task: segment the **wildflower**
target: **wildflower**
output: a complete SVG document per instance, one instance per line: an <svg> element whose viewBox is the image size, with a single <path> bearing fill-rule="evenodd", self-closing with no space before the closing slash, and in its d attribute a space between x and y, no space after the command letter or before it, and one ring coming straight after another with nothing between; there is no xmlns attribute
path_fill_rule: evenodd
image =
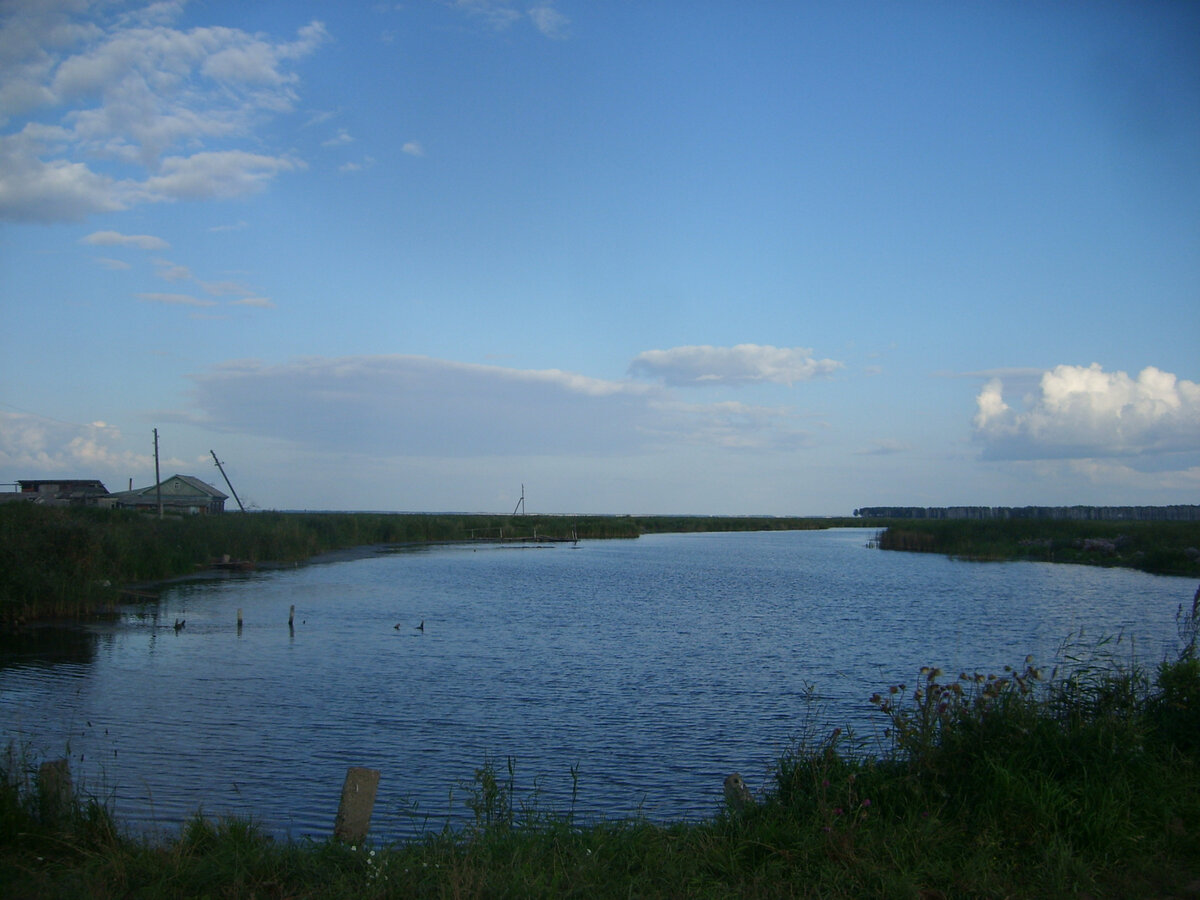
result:
<svg viewBox="0 0 1200 900"><path fill-rule="evenodd" d="M839 816L843 814L843 809L840 807L836 807L833 811L834 816Z"/></svg>
<svg viewBox="0 0 1200 900"><path fill-rule="evenodd" d="M871 801L869 798L865 798L862 802L861 806L868 809L871 805Z"/></svg>

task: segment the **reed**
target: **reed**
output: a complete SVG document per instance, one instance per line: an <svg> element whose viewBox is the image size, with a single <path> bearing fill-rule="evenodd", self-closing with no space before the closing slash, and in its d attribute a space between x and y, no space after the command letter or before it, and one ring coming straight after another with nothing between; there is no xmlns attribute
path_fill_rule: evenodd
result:
<svg viewBox="0 0 1200 900"><path fill-rule="evenodd" d="M494 540L569 539L619 539L669 531L732 531L824 528L852 520L752 517L589 516L267 512L210 516L169 516L163 519L137 512L78 507L53 508L24 503L0 504L0 626L36 619L78 618L108 612L118 604L122 587L193 575L224 556L257 565L295 563L329 552L369 546Z"/></svg>
<svg viewBox="0 0 1200 900"><path fill-rule="evenodd" d="M870 699L890 729L883 747L870 747L839 729L824 737L809 735L784 752L756 800L741 810L716 808L705 821L662 825L638 819L586 823L538 809L536 787L522 796L511 758L503 769L487 761L464 786L475 824L456 831L447 828L401 843L275 842L251 821L192 819L172 840L152 842L125 837L103 806L83 799L72 816L47 821L41 816L33 764L10 752L0 779L0 882L11 897L506 897L962 897L1108 897L1181 896L1200 888L1200 754L1195 727L1200 714L1200 663L1192 647L1152 670L1103 658L1077 659L1069 673L1045 673L1031 660L997 673L948 673L926 667L911 684L894 684Z"/></svg>
<svg viewBox="0 0 1200 900"><path fill-rule="evenodd" d="M1125 522L1022 519L964 520L906 520L890 520L877 538L880 549L940 553L971 560L1027 560L1127 567L1152 573L1189 576L1200 575L1200 522L1140 521Z"/></svg>

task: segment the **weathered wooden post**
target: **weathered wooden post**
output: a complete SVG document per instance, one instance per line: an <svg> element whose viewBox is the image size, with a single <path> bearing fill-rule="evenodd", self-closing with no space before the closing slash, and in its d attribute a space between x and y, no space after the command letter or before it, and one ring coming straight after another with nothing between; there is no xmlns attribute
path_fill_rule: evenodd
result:
<svg viewBox="0 0 1200 900"><path fill-rule="evenodd" d="M243 612L242 608L238 608L237 613L237 627L239 634L243 627Z"/></svg>
<svg viewBox="0 0 1200 900"><path fill-rule="evenodd" d="M350 767L347 771L335 824L334 839L357 844L365 838L368 830L380 776L379 770L362 767Z"/></svg>
<svg viewBox="0 0 1200 900"><path fill-rule="evenodd" d="M290 606L288 622L289 627L294 627L294 616L295 608L294 604Z"/></svg>
<svg viewBox="0 0 1200 900"><path fill-rule="evenodd" d="M43 822L50 824L60 822L68 817L71 811L73 802L73 788L68 759L63 758L44 762L39 767L37 787L38 791L39 809Z"/></svg>

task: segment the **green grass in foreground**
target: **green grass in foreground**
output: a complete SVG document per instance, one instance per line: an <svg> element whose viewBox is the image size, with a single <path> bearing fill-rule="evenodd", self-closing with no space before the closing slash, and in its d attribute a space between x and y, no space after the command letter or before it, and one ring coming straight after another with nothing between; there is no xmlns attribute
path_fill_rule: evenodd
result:
<svg viewBox="0 0 1200 900"><path fill-rule="evenodd" d="M890 725L888 746L867 754L839 732L803 740L778 760L770 788L742 813L729 808L698 824L661 825L636 820L579 825L568 815L544 814L515 797L511 782L487 763L477 772L470 806L477 816L473 827L402 843L347 846L334 842L276 843L247 821L194 819L166 844L124 837L107 810L90 800L55 814L29 766L12 760L0 781L0 884L6 897L251 897L284 898L437 897L862 897L931 898L1179 897L1200 893L1200 664L1193 639L1178 661L1164 663L1151 673L1130 665L1079 664L1069 676L1044 678L1031 661L1003 673L949 674L925 668L914 685L895 685L871 698Z"/></svg>
<svg viewBox="0 0 1200 900"><path fill-rule="evenodd" d="M974 560L1027 560L1129 567L1156 574L1200 576L1200 522L1140 521L1129 522L1022 519L993 520L889 520L887 529L879 535L879 546L883 549L938 553Z"/></svg>

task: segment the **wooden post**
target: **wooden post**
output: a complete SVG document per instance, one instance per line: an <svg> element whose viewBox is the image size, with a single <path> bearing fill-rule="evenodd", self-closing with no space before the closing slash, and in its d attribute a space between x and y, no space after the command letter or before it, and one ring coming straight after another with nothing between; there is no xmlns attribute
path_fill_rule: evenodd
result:
<svg viewBox="0 0 1200 900"><path fill-rule="evenodd" d="M288 622L289 627L294 627L294 616L295 608L294 604L290 606Z"/></svg>
<svg viewBox="0 0 1200 900"><path fill-rule="evenodd" d="M59 822L67 818L71 810L73 801L73 788L68 759L63 758L44 762L40 765L38 775L38 793L40 812L43 822L50 824Z"/></svg>
<svg viewBox="0 0 1200 900"><path fill-rule="evenodd" d="M334 828L334 839L357 844L365 838L368 830L380 776L379 770L362 767L350 767L347 771Z"/></svg>

